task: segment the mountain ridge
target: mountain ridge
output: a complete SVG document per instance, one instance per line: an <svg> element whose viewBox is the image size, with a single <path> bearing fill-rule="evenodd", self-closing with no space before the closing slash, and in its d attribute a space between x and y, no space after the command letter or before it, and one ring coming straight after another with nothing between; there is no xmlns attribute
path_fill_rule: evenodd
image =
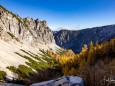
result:
<svg viewBox="0 0 115 86"><path fill-rule="evenodd" d="M34 20L33 18L26 17L28 18L22 18L19 16L9 11L2 6L0 6L0 72L1 70L6 72L8 76L15 77L15 74L6 68L9 66L19 67L17 66L21 65L24 65L29 66L25 63L30 61L21 56L16 54L16 53L20 53L22 55L28 56L30 58L34 61L36 61L35 59L31 57L27 54L20 50L23 50L27 52L30 52L37 55L40 51L41 49L46 50L50 49L51 48L54 52L55 50L55 49L59 48L55 43L55 41L51 30L48 26L46 21L41 21L38 19Z"/></svg>
<svg viewBox="0 0 115 86"><path fill-rule="evenodd" d="M111 40L109 39L115 38L115 24L111 25L110 25L98 27L89 28L80 30L75 30L77 31L73 30L63 30L57 31L54 33L53 31L54 38L55 40L57 45L66 49L72 49L75 53L79 53L81 50L84 44L88 45L89 47L89 43L92 41L95 45L96 42L102 43L104 41ZM67 37L71 38L69 39L71 40L66 40ZM72 36L70 35L71 33L72 35Z"/></svg>
<svg viewBox="0 0 115 86"><path fill-rule="evenodd" d="M49 43L55 43L54 38L53 40L53 36L50 29L47 25L47 23L44 19L44 21L40 21L39 19L34 20L33 18L29 18L29 17L23 19L20 17L6 10L5 8L1 7L0 8L0 16L1 24L0 22L1 34L3 30L4 31L5 31L9 32L15 36L16 38L21 39L24 41L25 41L31 44L35 44L36 43L37 45L37 41L39 43L40 41L46 43L44 42Z"/></svg>

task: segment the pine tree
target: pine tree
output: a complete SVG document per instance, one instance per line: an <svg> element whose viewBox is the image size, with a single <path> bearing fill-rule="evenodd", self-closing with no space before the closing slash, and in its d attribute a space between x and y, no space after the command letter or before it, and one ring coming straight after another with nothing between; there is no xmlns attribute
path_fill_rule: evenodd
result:
<svg viewBox="0 0 115 86"><path fill-rule="evenodd" d="M94 55L94 46L91 40L90 44L90 48L88 54L87 65L92 65L90 64L94 63L95 58Z"/></svg>
<svg viewBox="0 0 115 86"><path fill-rule="evenodd" d="M82 50L80 54L80 59L79 57L80 65L79 63L80 67L81 67L85 65L87 61L87 57L88 51L87 45L84 45L84 47L82 47Z"/></svg>
<svg viewBox="0 0 115 86"><path fill-rule="evenodd" d="M76 75L77 72L75 68L72 67L68 74L69 75Z"/></svg>
<svg viewBox="0 0 115 86"><path fill-rule="evenodd" d="M62 73L65 75L68 75L68 73L70 70L68 66L64 66L62 69Z"/></svg>

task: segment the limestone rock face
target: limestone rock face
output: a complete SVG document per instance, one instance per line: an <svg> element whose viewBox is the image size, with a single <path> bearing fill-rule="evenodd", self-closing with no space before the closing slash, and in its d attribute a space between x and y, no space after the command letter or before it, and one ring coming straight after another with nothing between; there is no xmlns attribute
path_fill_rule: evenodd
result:
<svg viewBox="0 0 115 86"><path fill-rule="evenodd" d="M57 45L61 47L62 47L66 48L64 47L69 45L65 45L67 44L67 43L75 39L79 33L79 31L78 30L74 31L76 30L69 30L63 29L59 31L55 31L53 32L54 38L55 40ZM68 44L70 45L72 44Z"/></svg>
<svg viewBox="0 0 115 86"><path fill-rule="evenodd" d="M20 50L24 50L32 53L38 55L40 49L45 50L51 49L55 52L56 49L59 48L55 43L52 32L48 26L45 20L43 21L41 21L38 19L35 20L31 18L22 18L17 15L13 14L13 13L8 11L8 10L1 6L0 7L0 70L4 71L8 74L6 75L12 77L17 77L16 75L6 68L9 66L19 67L17 66L21 65L25 65L27 66L26 62L30 62L22 56L16 54L16 52L20 53L22 55L28 55Z"/></svg>
<svg viewBox="0 0 115 86"><path fill-rule="evenodd" d="M4 8L1 5L0 7L0 36L1 34L0 38L8 41L10 40L11 42L12 38L14 38L20 40L22 42L26 42L32 45L37 45L37 43L49 44L50 43L55 43L52 33L50 29L47 25L46 21L44 20L45 21L41 21L38 19L35 20L31 18L25 18L23 19L17 15L13 14L13 13L8 11Z"/></svg>
<svg viewBox="0 0 115 86"><path fill-rule="evenodd" d="M77 76L67 76L69 77L64 76L63 77L53 80L46 81L38 83L33 84L30 86L84 86L84 82L82 78Z"/></svg>

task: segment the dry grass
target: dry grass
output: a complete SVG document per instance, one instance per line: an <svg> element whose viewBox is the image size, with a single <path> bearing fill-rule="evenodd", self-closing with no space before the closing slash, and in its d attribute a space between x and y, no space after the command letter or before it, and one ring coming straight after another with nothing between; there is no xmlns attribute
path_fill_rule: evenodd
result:
<svg viewBox="0 0 115 86"><path fill-rule="evenodd" d="M101 81L105 78L103 77L106 77L106 79L110 78L110 76L114 76L115 79L115 59L105 59L103 62L102 60L97 62L94 66L86 66L78 70L77 75L83 77L83 78L85 82L85 86L102 86L102 84L101 85ZM115 82L113 85L112 84L110 85L110 83L106 82L105 85L103 85L104 86L115 86Z"/></svg>
<svg viewBox="0 0 115 86"><path fill-rule="evenodd" d="M62 76L61 70L59 69L52 69L46 68L48 69L41 69L43 70L39 69L36 73L32 74L30 74L29 78L25 79L25 84L28 85L33 84L31 83L36 83L44 81L46 81L58 78Z"/></svg>

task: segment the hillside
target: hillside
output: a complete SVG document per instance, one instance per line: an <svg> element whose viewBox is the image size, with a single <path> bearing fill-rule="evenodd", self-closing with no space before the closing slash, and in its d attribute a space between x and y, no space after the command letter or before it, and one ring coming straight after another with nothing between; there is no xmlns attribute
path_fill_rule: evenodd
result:
<svg viewBox="0 0 115 86"><path fill-rule="evenodd" d="M19 54L30 56L25 53L20 50L22 49L26 51L30 52L34 54L38 54L39 53L39 49L43 49L46 50L50 48L53 48L51 49L55 50L57 46L58 47L55 43L53 36L53 35L45 20L44 21L40 21L39 19L34 20L33 18L24 18L24 19L15 14L14 14L6 9L4 7L0 6L0 70L3 70L7 72L8 76L13 76L12 72L11 72L5 67L12 66L18 67L20 64L27 65L25 62L29 62L28 60L24 58L19 55L18 55L14 52L21 53ZM31 58L34 60L36 59Z"/></svg>
<svg viewBox="0 0 115 86"><path fill-rule="evenodd" d="M54 33L53 34L57 45L66 49L72 49L75 53L79 53L81 50L84 44L88 45L89 47L89 44L91 41L95 44L97 42L100 44L106 40L110 40L111 38L115 38L115 25L106 25L108 26L96 27L87 29L72 31L74 30L61 30Z"/></svg>

